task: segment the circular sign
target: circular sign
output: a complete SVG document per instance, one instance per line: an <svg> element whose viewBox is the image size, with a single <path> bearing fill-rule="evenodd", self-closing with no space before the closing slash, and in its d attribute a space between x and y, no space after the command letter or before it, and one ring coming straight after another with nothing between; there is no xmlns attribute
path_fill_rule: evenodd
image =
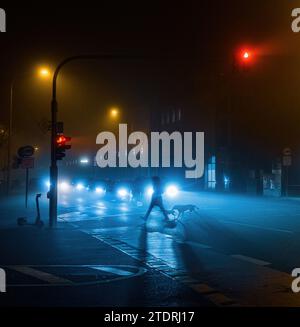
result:
<svg viewBox="0 0 300 327"><path fill-rule="evenodd" d="M21 147L18 150L18 155L22 158L29 157L33 156L35 150L33 149L35 148L29 145Z"/></svg>

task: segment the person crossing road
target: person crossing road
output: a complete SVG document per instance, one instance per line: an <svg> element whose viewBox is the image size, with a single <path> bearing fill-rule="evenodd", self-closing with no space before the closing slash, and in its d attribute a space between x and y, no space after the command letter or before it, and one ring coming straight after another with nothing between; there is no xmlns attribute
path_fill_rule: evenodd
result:
<svg viewBox="0 0 300 327"><path fill-rule="evenodd" d="M148 209L144 217L143 218L146 222L150 214L154 207L159 207L164 216L164 220L167 225L171 225L172 223L168 216L168 213L164 206L163 201L163 197L162 199L163 192L160 179L158 176L156 176L152 177L153 188L153 191L151 201Z"/></svg>

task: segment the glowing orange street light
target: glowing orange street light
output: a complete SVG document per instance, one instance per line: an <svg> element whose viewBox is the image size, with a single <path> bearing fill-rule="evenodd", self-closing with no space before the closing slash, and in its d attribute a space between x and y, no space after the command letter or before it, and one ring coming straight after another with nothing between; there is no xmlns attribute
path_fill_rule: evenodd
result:
<svg viewBox="0 0 300 327"><path fill-rule="evenodd" d="M110 113L110 115L112 119L116 119L119 115L119 109L117 108L111 108Z"/></svg>
<svg viewBox="0 0 300 327"><path fill-rule="evenodd" d="M43 78L47 78L50 77L51 73L49 69L45 67L41 67L38 71L39 76Z"/></svg>

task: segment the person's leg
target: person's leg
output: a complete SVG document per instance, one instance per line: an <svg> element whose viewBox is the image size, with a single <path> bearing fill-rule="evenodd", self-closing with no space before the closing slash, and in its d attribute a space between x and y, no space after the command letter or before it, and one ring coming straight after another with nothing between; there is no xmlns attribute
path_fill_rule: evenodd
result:
<svg viewBox="0 0 300 327"><path fill-rule="evenodd" d="M144 217L145 220L147 220L154 206L154 204L152 200L147 211Z"/></svg>
<svg viewBox="0 0 300 327"><path fill-rule="evenodd" d="M164 216L165 220L169 221L169 217L167 212L163 204L162 198L158 200L156 204L160 209L162 212Z"/></svg>

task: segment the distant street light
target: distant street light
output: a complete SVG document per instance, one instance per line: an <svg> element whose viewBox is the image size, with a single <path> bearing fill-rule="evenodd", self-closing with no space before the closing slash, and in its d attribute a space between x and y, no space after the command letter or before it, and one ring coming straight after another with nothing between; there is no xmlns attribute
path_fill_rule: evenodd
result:
<svg viewBox="0 0 300 327"><path fill-rule="evenodd" d="M10 99L9 116L8 137L7 158L7 175L6 184L7 190L6 189L7 196L9 193L10 186L10 182L11 176L10 178L11 168L11 151L12 141L13 121L13 98L15 83L16 79L11 80L10 91ZM43 67L38 70L38 75L43 78L48 77L50 77L51 74L49 69L44 67ZM26 73L19 76L20 78L31 74Z"/></svg>
<svg viewBox="0 0 300 327"><path fill-rule="evenodd" d="M51 73L49 69L46 67L41 67L38 72L39 76L43 78L47 78L50 77Z"/></svg>
<svg viewBox="0 0 300 327"><path fill-rule="evenodd" d="M111 118L116 119L119 115L119 109L117 108L111 108L110 113Z"/></svg>
<svg viewBox="0 0 300 327"><path fill-rule="evenodd" d="M89 163L89 159L87 158L81 158L80 161L81 164L88 164Z"/></svg>

